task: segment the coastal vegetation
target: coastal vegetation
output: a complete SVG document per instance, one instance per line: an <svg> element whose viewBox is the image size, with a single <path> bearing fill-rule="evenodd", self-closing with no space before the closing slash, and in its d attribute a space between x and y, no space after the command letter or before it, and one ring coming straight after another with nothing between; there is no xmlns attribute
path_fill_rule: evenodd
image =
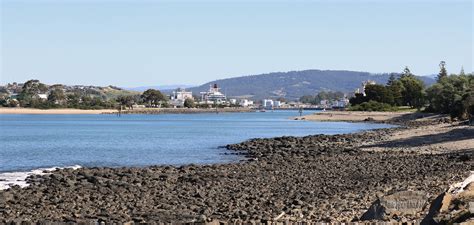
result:
<svg viewBox="0 0 474 225"><path fill-rule="evenodd" d="M330 91L322 91L313 96L311 95L305 95L299 98L300 102L304 103L313 104L315 105L320 104L321 101L328 100L337 100L342 98L346 95L343 92L339 91L334 92Z"/></svg>
<svg viewBox="0 0 474 225"><path fill-rule="evenodd" d="M357 111L395 111L401 106L407 106L414 109L437 113L450 114L452 118L467 119L471 117L474 112L474 78L473 74L465 74L463 70L458 74L447 75L444 61L440 65L440 71L435 84L427 88L422 80L419 79L406 67L400 77L392 73L386 85L374 84L367 84L363 93L357 93L350 100L351 105L350 110Z"/></svg>
<svg viewBox="0 0 474 225"><path fill-rule="evenodd" d="M185 100L184 103L184 107L189 108L194 108L196 105L193 99L189 98Z"/></svg>
<svg viewBox="0 0 474 225"><path fill-rule="evenodd" d="M163 103L167 101L167 99L165 95L163 94L158 90L153 89L149 89L145 91L144 91L142 95L141 96L141 100L142 98L143 102L150 106L154 107L158 107L162 105Z"/></svg>
<svg viewBox="0 0 474 225"><path fill-rule="evenodd" d="M359 104L355 105L350 108L351 111L377 111L384 112L393 111L397 111L398 108L389 104L371 100L367 102L363 102Z"/></svg>
<svg viewBox="0 0 474 225"><path fill-rule="evenodd" d="M17 88L18 94L12 95L4 88L0 89L0 105L4 107L18 107L46 109L63 108L90 109L106 109L127 108L132 109L134 104L143 104L149 107L156 107L165 106L167 102L167 97L158 90L151 89L147 90L142 94L138 92L124 90L120 88L112 86L107 87L81 86L67 86L59 84L49 85L44 84L37 80L30 80Z"/></svg>

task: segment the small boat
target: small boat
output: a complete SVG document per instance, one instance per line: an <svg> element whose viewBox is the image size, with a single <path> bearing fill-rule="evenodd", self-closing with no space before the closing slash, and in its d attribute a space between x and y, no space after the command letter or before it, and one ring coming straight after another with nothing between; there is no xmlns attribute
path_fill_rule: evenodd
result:
<svg viewBox="0 0 474 225"><path fill-rule="evenodd" d="M266 112L266 110L265 109L261 109L260 112Z"/></svg>

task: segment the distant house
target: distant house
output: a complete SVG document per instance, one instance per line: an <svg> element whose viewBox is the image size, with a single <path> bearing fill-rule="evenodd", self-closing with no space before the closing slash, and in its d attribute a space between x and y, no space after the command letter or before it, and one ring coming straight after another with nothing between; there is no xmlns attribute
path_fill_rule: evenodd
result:
<svg viewBox="0 0 474 225"><path fill-rule="evenodd" d="M249 107L254 105L254 102L247 99L242 99L239 101L239 105L243 107Z"/></svg>
<svg viewBox="0 0 474 225"><path fill-rule="evenodd" d="M48 99L48 94L38 94L38 96L39 98L44 100Z"/></svg>

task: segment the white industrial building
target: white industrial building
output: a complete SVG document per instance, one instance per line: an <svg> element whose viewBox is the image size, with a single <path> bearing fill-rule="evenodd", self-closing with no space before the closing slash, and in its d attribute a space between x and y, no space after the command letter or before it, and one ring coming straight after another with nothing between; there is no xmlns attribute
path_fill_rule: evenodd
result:
<svg viewBox="0 0 474 225"><path fill-rule="evenodd" d="M269 99L264 99L263 102L263 108L268 109L273 109L273 104L274 104L273 100Z"/></svg>
<svg viewBox="0 0 474 225"><path fill-rule="evenodd" d="M171 93L170 98L170 104L176 107L183 107L186 99L193 99L192 92L187 91L183 88L184 89L180 88L177 89Z"/></svg>

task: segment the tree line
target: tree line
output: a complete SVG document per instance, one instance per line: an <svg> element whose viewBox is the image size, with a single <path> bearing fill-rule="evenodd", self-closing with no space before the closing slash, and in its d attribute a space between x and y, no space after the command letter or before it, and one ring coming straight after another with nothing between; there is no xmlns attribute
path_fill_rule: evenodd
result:
<svg viewBox="0 0 474 225"><path fill-rule="evenodd" d="M310 104L316 105L320 104L321 101L326 100L338 100L344 97L346 95L342 92L338 91L334 92L330 91L322 91L314 95L305 95L299 98L300 102Z"/></svg>
<svg viewBox="0 0 474 225"><path fill-rule="evenodd" d="M5 89L0 90L0 105L4 107L15 107L38 108L42 109L59 108L95 109L131 108L136 104L143 104L149 107L164 107L168 106L167 102L168 100L167 96L162 93L158 90L152 89L147 90L141 94L134 94L120 95L111 98L107 96L99 91L91 89L77 89L66 91L63 85L54 85L48 86L42 83L38 80L29 80L23 84L21 91L15 98L9 97L9 92Z"/></svg>
<svg viewBox="0 0 474 225"><path fill-rule="evenodd" d="M401 75L391 74L391 75L386 85L376 84L370 84L366 85L362 93L357 93L350 100L351 110L372 111L391 111L395 110L400 106L407 106L415 109L438 113L449 114L454 118L465 119L471 117L474 112L474 78L473 74L465 74L463 70L458 74L454 74L448 75L444 62L440 62L440 71L437 77L437 83L427 88L421 80L411 73L410 69L406 67Z"/></svg>

